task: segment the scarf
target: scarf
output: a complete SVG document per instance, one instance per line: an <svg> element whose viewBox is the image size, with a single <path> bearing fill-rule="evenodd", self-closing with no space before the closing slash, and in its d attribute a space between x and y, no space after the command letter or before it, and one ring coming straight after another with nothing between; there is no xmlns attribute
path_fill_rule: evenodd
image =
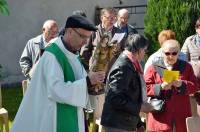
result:
<svg viewBox="0 0 200 132"><path fill-rule="evenodd" d="M199 45L200 45L200 38L197 34L196 36L196 44Z"/></svg>
<svg viewBox="0 0 200 132"><path fill-rule="evenodd" d="M146 93L146 85L143 75L143 70L141 64L139 62L130 51L126 50L124 50L123 53L128 57L131 62L132 62L133 66L139 74L140 78L141 86L142 100L143 102L147 102L148 99Z"/></svg>

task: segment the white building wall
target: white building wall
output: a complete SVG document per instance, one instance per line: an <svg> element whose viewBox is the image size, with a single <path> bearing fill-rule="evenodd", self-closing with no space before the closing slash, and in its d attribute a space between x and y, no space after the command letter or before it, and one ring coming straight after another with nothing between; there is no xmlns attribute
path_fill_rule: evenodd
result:
<svg viewBox="0 0 200 132"><path fill-rule="evenodd" d="M21 81L23 79L23 75L21 74L21 70L18 62L22 52L26 43L29 39L38 35L41 33L41 29L43 22L47 19L54 19L59 23L59 27L64 26L67 16L71 15L74 10L81 10L85 11L89 19L93 21L94 17L95 6L104 7L122 6L126 6L146 4L146 0L122 0L122 5L119 4L119 0L7 0L9 6L10 12L10 16L5 16L0 13L0 63L3 67L3 73L4 79L3 83L8 83ZM132 22L134 20L131 20L131 23L136 23L136 25L142 23L143 26L143 21L138 21ZM138 20L139 19L143 20L143 16L139 16Z"/></svg>

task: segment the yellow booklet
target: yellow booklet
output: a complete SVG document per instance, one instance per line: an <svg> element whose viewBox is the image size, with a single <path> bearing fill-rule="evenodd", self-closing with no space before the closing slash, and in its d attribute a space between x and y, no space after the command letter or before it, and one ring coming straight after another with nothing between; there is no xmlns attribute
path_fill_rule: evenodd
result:
<svg viewBox="0 0 200 132"><path fill-rule="evenodd" d="M168 83L172 82L173 81L178 80L180 73L179 71L175 71L165 70L163 72L163 80Z"/></svg>

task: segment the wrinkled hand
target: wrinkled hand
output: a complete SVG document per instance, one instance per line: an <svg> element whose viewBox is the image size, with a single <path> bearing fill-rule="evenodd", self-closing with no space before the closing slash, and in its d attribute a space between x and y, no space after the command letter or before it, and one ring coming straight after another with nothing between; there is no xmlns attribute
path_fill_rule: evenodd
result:
<svg viewBox="0 0 200 132"><path fill-rule="evenodd" d="M173 81L172 84L174 87L180 87L182 84L182 80L175 80L177 81Z"/></svg>
<svg viewBox="0 0 200 132"><path fill-rule="evenodd" d="M172 83L163 82L161 85L162 89L160 90L168 90L172 89Z"/></svg>
<svg viewBox="0 0 200 132"><path fill-rule="evenodd" d="M90 71L88 74L88 76L92 85L99 84L99 83L103 83L105 78L105 72L104 71L94 72Z"/></svg>

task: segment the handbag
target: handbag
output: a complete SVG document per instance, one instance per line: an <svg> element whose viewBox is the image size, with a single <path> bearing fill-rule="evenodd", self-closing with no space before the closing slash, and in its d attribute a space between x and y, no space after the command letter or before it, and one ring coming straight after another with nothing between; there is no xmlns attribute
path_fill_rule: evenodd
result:
<svg viewBox="0 0 200 132"><path fill-rule="evenodd" d="M160 113L164 111L165 109L165 100L154 98L150 98L150 100L148 101L151 105L152 107L152 111L150 112L155 113Z"/></svg>

